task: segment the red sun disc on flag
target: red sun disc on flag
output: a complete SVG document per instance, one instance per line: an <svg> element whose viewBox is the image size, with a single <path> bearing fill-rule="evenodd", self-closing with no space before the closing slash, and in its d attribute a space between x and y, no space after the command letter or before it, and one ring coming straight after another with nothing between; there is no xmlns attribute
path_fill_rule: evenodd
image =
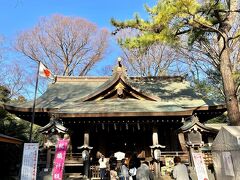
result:
<svg viewBox="0 0 240 180"><path fill-rule="evenodd" d="M45 77L50 77L51 73L48 69L44 69L44 74L47 76Z"/></svg>

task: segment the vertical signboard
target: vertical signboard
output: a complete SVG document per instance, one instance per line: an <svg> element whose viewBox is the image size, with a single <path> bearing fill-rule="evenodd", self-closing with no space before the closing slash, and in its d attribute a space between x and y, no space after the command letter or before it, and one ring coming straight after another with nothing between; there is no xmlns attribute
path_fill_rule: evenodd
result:
<svg viewBox="0 0 240 180"><path fill-rule="evenodd" d="M21 180L36 180L37 167L38 153L39 144L37 143L24 143L23 157L22 160L21 176Z"/></svg>
<svg viewBox="0 0 240 180"><path fill-rule="evenodd" d="M68 145L68 140L64 140L64 139L62 140L58 140L56 148L55 157L54 159L52 180L62 180L64 164L66 153Z"/></svg>
<svg viewBox="0 0 240 180"><path fill-rule="evenodd" d="M197 174L198 180L209 180L206 168L203 157L202 153L192 153L192 155L195 167Z"/></svg>

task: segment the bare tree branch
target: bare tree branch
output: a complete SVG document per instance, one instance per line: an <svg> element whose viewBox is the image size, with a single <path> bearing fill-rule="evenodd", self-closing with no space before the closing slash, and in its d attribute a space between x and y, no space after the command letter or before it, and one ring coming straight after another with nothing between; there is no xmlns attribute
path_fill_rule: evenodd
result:
<svg viewBox="0 0 240 180"><path fill-rule="evenodd" d="M101 60L104 56L108 47L108 42L109 34L107 30L103 29L99 29L92 23L80 18L74 17L70 17L59 15L52 15L54 16L42 18L36 26L29 30L23 32L18 35L15 45L16 50L23 54L32 60L37 61L42 61L51 69L54 74L65 75L86 75L96 63Z"/></svg>

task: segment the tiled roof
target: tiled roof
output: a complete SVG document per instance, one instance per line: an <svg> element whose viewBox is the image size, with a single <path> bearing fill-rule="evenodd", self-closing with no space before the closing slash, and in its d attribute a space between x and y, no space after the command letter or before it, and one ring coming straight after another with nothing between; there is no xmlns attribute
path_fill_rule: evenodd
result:
<svg viewBox="0 0 240 180"><path fill-rule="evenodd" d="M156 97L154 102L146 99L126 98L125 99L117 98L108 98L100 100L85 101L87 96L90 94L103 93L108 93L104 87L109 86L111 82L112 77L57 77L55 83L51 84L45 93L36 100L36 112L56 111L60 113L86 114L97 113L122 113L126 112L131 113L165 113L176 115L181 112L191 115L191 110L218 105L213 102L204 100L199 97L190 86L189 83L180 77L153 77L147 78L131 77L124 80L134 91L151 96ZM5 109L11 108L16 111L31 111L32 106L32 102L28 102L23 104L10 106L5 105Z"/></svg>
<svg viewBox="0 0 240 180"><path fill-rule="evenodd" d="M207 132L212 133L217 133L218 131L217 129L207 126L204 124L200 122L199 121L198 117L196 116L192 116L191 119L185 122L184 121L183 127L182 125L179 129L179 131L182 131L183 133L193 130L198 130Z"/></svg>

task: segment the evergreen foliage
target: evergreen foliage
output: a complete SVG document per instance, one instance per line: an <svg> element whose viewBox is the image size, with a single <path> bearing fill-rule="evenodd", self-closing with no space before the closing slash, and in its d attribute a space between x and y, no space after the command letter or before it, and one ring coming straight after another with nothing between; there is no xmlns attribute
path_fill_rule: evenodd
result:
<svg viewBox="0 0 240 180"><path fill-rule="evenodd" d="M143 33L141 36L125 40L125 44L130 47L137 47L151 44L155 42L164 42L168 43L173 44L179 43L180 38L176 35L187 33L190 35L190 39L195 39L200 36L204 32L200 29L205 29L209 26L212 26L214 22L208 15L203 16L204 12L208 11L208 5L202 6L195 0L162 0L157 3L157 5L151 8L147 6L144 6L149 15L149 20L146 21L142 19L137 15L133 20L129 20L122 22L112 19L111 22L117 29L114 33L115 33L121 29L128 28L134 28L139 30ZM213 11L217 7L213 7L209 13Z"/></svg>
<svg viewBox="0 0 240 180"><path fill-rule="evenodd" d="M228 0L224 1L206 0L200 2L196 0L159 0L155 6L151 7L144 6L149 15L148 20L143 20L137 15L131 20L121 22L114 19L111 20L112 24L117 28L113 33L114 34L118 33L121 29L130 28L140 30L141 34L132 38L128 38L123 42L126 47L132 48L148 46L151 44L159 42L169 44L175 46L179 46L184 43L189 45L192 49L194 45L197 45L198 53L202 53L203 56L207 56L208 60L215 69L220 73L223 84L223 93L225 98L225 102L228 110L228 115L231 125L240 125L240 117L238 97L238 89L239 85L238 80L238 69L234 68L234 62L239 62L240 57L236 55L237 60L233 59L235 51L235 45L237 41L239 41L240 34L239 25L237 28L234 22L237 22L237 16L240 12L237 0L233 1ZM212 42L215 42L216 49L212 47Z"/></svg>
<svg viewBox="0 0 240 180"><path fill-rule="evenodd" d="M0 142L0 157L1 161L0 166L1 171L0 175L0 179L5 179L7 180L18 176L20 171L22 155L22 151L23 147L22 145L6 143ZM27 142L28 140L30 123L20 119L13 115L2 109L0 109L0 133L11 137L17 138L23 141L23 142ZM6 103L11 101L10 97L9 99L10 91L4 86L0 86L0 106L2 102L3 103ZM39 136L38 130L38 126L34 126L33 133L33 137L34 141L41 142L43 136ZM25 101L25 98L22 96L20 96L12 101L17 104L17 102L21 103Z"/></svg>

